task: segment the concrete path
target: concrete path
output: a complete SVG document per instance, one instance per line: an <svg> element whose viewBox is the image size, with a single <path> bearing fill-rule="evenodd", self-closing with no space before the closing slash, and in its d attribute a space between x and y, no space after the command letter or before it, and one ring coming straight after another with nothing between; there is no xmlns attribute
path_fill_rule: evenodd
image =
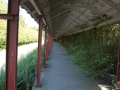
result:
<svg viewBox="0 0 120 90"><path fill-rule="evenodd" d="M78 70L78 66L75 65L71 63L70 59L71 59L69 55L67 55L65 48L64 48L59 44L56 42L54 42L49 56L48 58L49 60L47 62L47 68L44 68L42 69L41 82L42 87L38 88L37 87L33 87L33 90L101 90L95 82L90 78L85 76L83 70Z"/></svg>

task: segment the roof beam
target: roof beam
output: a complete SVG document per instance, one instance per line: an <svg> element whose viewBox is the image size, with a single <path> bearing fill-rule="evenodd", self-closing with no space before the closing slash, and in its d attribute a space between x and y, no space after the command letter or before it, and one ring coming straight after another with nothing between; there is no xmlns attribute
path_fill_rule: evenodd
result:
<svg viewBox="0 0 120 90"><path fill-rule="evenodd" d="M64 20L70 23L67 19L66 19L63 18L53 23L54 24L59 22L63 20ZM69 19L68 16L67 18Z"/></svg>
<svg viewBox="0 0 120 90"><path fill-rule="evenodd" d="M61 19L51 24L53 24L57 23L63 20L64 18Z"/></svg>
<svg viewBox="0 0 120 90"><path fill-rule="evenodd" d="M101 15L100 14L98 11L91 8L89 8L89 10L98 16L105 20L107 19L105 18ZM85 3L81 1L78 1L81 3L85 5Z"/></svg>
<svg viewBox="0 0 120 90"><path fill-rule="evenodd" d="M20 4L22 4L26 2L28 0L20 0Z"/></svg>
<svg viewBox="0 0 120 90"><path fill-rule="evenodd" d="M101 0L116 10L120 13L120 9L117 8L115 4L110 1L112 0Z"/></svg>
<svg viewBox="0 0 120 90"><path fill-rule="evenodd" d="M72 22L65 27L65 29L68 27L80 17L82 15L90 8L87 7L84 11L80 13L80 15L76 17L73 21L73 22ZM89 6L91 6L97 2L97 0L96 0L92 2Z"/></svg>
<svg viewBox="0 0 120 90"><path fill-rule="evenodd" d="M64 10L64 11L52 17L51 19L53 19L65 13L70 12L68 10Z"/></svg>
<svg viewBox="0 0 120 90"><path fill-rule="evenodd" d="M38 6L36 2L34 1L36 0L29 0L38 13L40 15L42 15ZM45 25L47 25L44 18L43 19L43 23L44 21Z"/></svg>
<svg viewBox="0 0 120 90"><path fill-rule="evenodd" d="M35 10L30 12L33 14L37 12L36 10Z"/></svg>
<svg viewBox="0 0 120 90"><path fill-rule="evenodd" d="M40 15L42 15L39 8L38 7L35 1L33 0L29 0L38 13Z"/></svg>
<svg viewBox="0 0 120 90"><path fill-rule="evenodd" d="M35 16L33 12L32 14L32 12L25 4L21 3L21 4L24 8L24 9L28 10L26 11L31 14L31 17L32 15L37 22L38 22L38 20Z"/></svg>
<svg viewBox="0 0 120 90"><path fill-rule="evenodd" d="M53 20L54 21L50 21L53 23L56 22L56 21L66 17L69 16L65 14L65 15L62 16L58 18Z"/></svg>
<svg viewBox="0 0 120 90"><path fill-rule="evenodd" d="M87 26L90 24L88 22L88 25L86 24L87 23L82 20L81 21L79 17L78 19L79 21L83 23L85 23L86 27ZM71 14L75 19L76 17L72 12Z"/></svg>
<svg viewBox="0 0 120 90"><path fill-rule="evenodd" d="M63 4L59 5L53 9L48 13L44 14L48 16L49 15L50 15L55 12L59 10L57 9L61 9L61 7ZM74 3L76 1L74 0L67 0L69 1L65 1L64 3L68 3L69 2ZM60 7L60 8L56 8L59 7Z"/></svg>
<svg viewBox="0 0 120 90"><path fill-rule="evenodd" d="M68 24L69 21L65 21L67 22L63 24L62 21L57 22L59 23L54 24L54 28L57 28L55 27L62 29L65 27L64 25ZM58 27L59 25L60 27ZM60 25L61 25L62 26L60 26ZM64 26L64 27L63 28L63 26Z"/></svg>
<svg viewBox="0 0 120 90"><path fill-rule="evenodd" d="M44 5L42 9L43 9L59 1L60 0L54 0L54 1L49 3L45 5Z"/></svg>
<svg viewBox="0 0 120 90"><path fill-rule="evenodd" d="M93 28L100 28L100 27L113 24L120 23L120 17L118 17L113 19L112 19L105 22L98 24L100 25L95 26L91 26L87 28L81 30L73 33L69 33L71 34L74 34L80 32L92 29ZM69 35L68 33L67 35Z"/></svg>
<svg viewBox="0 0 120 90"><path fill-rule="evenodd" d="M77 4L63 4L62 7L65 8L92 8L96 9L96 7L94 6L85 5Z"/></svg>

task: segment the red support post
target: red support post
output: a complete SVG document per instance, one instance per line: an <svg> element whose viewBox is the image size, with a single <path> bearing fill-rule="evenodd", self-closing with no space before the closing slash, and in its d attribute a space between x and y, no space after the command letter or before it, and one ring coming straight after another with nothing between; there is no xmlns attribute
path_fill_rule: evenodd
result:
<svg viewBox="0 0 120 90"><path fill-rule="evenodd" d="M46 68L46 59L47 55L45 54L47 54L46 50L47 52L46 48L47 50L47 26L45 26L45 33L44 46L44 68Z"/></svg>
<svg viewBox="0 0 120 90"><path fill-rule="evenodd" d="M41 75L41 53L42 47L41 42L42 44L42 22L43 24L42 19L43 19L42 15L40 15L39 20L39 27L38 40L38 55L37 68L37 87L40 87L41 86L40 82L41 78L40 79Z"/></svg>
<svg viewBox="0 0 120 90"><path fill-rule="evenodd" d="M17 74L17 48L18 44L17 46L18 40L18 21L20 20L16 19L13 19L15 20L8 20L7 23L7 37L6 52L6 77L5 86L5 90L16 90L17 86L16 84L17 82L16 83L17 78L16 80ZM19 1L21 0L9 0L8 7L8 14L13 14L18 16L19 18Z"/></svg>
<svg viewBox="0 0 120 90"><path fill-rule="evenodd" d="M49 47L48 45L49 48L48 53L50 53L50 49L51 41L51 36L49 31Z"/></svg>
<svg viewBox="0 0 120 90"><path fill-rule="evenodd" d="M120 81L120 31L119 33L119 41L118 54L118 62L117 75L117 81L116 79L117 83Z"/></svg>
<svg viewBox="0 0 120 90"><path fill-rule="evenodd" d="M47 39L46 44L47 42L46 51L46 58L48 56L49 46L49 31L47 29Z"/></svg>

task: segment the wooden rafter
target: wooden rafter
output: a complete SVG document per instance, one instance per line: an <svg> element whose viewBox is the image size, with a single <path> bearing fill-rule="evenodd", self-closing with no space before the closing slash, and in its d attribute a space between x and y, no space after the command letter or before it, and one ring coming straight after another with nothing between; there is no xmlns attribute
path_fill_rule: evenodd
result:
<svg viewBox="0 0 120 90"><path fill-rule="evenodd" d="M65 15L60 16L60 17L53 20L52 23L53 23L59 20L68 16L68 15L65 14Z"/></svg>
<svg viewBox="0 0 120 90"><path fill-rule="evenodd" d="M53 19L61 15L69 12L68 10L65 10L60 13L52 17L51 19Z"/></svg>
<svg viewBox="0 0 120 90"><path fill-rule="evenodd" d="M66 29L68 27L74 22L83 14L90 8L86 8L82 13L81 11L81 14L74 19L74 21L69 24L64 28ZM96 0L92 2L89 6L91 6L96 3Z"/></svg>
<svg viewBox="0 0 120 90"><path fill-rule="evenodd" d="M120 9L117 8L116 5L109 0L101 0L103 1L114 9L118 11L120 14Z"/></svg>
<svg viewBox="0 0 120 90"><path fill-rule="evenodd" d="M44 5L42 9L43 9L59 1L60 0L53 0L53 1L48 3L45 5Z"/></svg>
<svg viewBox="0 0 120 90"><path fill-rule="evenodd" d="M118 17L113 19L112 19L105 22L98 24L100 25L95 26L91 26L89 27L76 32L70 34L73 34L84 31L89 30L93 28L100 28L100 27L113 24L118 23L120 22L120 17ZM69 34L68 33L68 35L69 35Z"/></svg>
<svg viewBox="0 0 120 90"><path fill-rule="evenodd" d="M33 12L33 11L30 10L27 6L22 3L20 4L27 10L30 15L31 13L31 17L32 15L37 22L38 22L38 20L35 16Z"/></svg>
<svg viewBox="0 0 120 90"><path fill-rule="evenodd" d="M61 9L63 4L59 5L53 9L48 13L44 14L48 16L49 15L50 15L55 12L59 10L58 9ZM74 0L68 0L63 3L71 3L69 2L73 3L76 1ZM58 7L59 7L60 8L58 8Z"/></svg>
<svg viewBox="0 0 120 90"><path fill-rule="evenodd" d="M39 7L38 8L38 3L35 2L35 0L29 0L38 13L40 15L42 15ZM46 22L44 18L43 17L43 21L46 26Z"/></svg>
<svg viewBox="0 0 120 90"><path fill-rule="evenodd" d="M20 0L20 4L23 4L29 0Z"/></svg>
<svg viewBox="0 0 120 90"><path fill-rule="evenodd" d="M96 7L87 5L75 4L64 4L63 3L62 8L89 8L96 9Z"/></svg>
<svg viewBox="0 0 120 90"><path fill-rule="evenodd" d="M96 15L100 17L105 20L106 20L95 8L95 10L91 8L89 8L90 11ZM85 5L85 3L81 1L79 1L80 3Z"/></svg>

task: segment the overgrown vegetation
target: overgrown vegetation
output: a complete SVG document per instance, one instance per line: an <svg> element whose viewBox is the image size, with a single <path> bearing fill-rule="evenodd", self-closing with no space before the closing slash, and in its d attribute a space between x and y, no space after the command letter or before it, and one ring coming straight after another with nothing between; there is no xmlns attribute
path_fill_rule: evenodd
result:
<svg viewBox="0 0 120 90"><path fill-rule="evenodd" d="M59 43L60 43L67 49L68 53L72 55L73 56L72 61L74 63L78 65L85 70L86 75L93 77L101 76L102 75L106 75L106 73L108 73L116 75L117 68L118 54L118 30L120 29L120 25L116 24L117 25L109 25L104 27L98 28L100 29L95 28L87 31L83 31L83 32L72 35L62 37L57 39Z"/></svg>
<svg viewBox="0 0 120 90"><path fill-rule="evenodd" d="M23 16L20 16L19 21L19 32L18 39L19 37L18 43L19 45L35 42L37 42L38 38L38 30L37 32L36 27L30 27L32 28L27 27L27 25ZM5 20L1 20L0 18L0 50L5 49L6 43L6 27L7 21ZM0 1L0 12L1 14L6 13L7 13L7 4L5 3L1 0Z"/></svg>
<svg viewBox="0 0 120 90"><path fill-rule="evenodd" d="M36 70L37 66L36 68L37 64L37 49L34 50L27 55L25 56L27 57L21 57L19 61L18 59L18 63L17 76L17 90L32 90L32 86L36 78ZM4 65L0 70L0 90L4 90L5 86L4 83L5 85L5 74ZM43 56L43 46L42 48L42 56ZM42 57L42 61L43 61L43 57Z"/></svg>

